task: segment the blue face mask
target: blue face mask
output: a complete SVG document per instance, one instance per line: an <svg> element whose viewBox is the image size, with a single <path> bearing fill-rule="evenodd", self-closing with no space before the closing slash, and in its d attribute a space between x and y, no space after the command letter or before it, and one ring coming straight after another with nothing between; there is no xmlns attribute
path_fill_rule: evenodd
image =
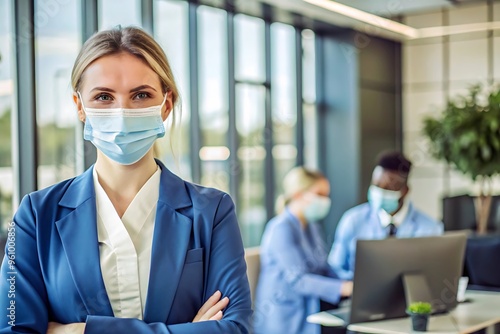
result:
<svg viewBox="0 0 500 334"><path fill-rule="evenodd" d="M313 195L310 202L304 209L304 216L308 222L314 222L319 221L325 218L329 212L331 207L331 199L328 197L317 195Z"/></svg>
<svg viewBox="0 0 500 334"><path fill-rule="evenodd" d="M372 185L371 185L368 191L368 200L373 210L377 212L381 209L385 211L389 214L394 213L398 209L401 196L401 191L392 191L388 190Z"/></svg>
<svg viewBox="0 0 500 334"><path fill-rule="evenodd" d="M166 95L161 105L145 108L135 109L115 108L103 109L87 108L82 104L86 117L84 129L84 139L91 141L94 145L98 149L109 158L122 165L131 165L143 158L153 145L156 139L165 136L165 129L161 115L162 108L166 100Z"/></svg>

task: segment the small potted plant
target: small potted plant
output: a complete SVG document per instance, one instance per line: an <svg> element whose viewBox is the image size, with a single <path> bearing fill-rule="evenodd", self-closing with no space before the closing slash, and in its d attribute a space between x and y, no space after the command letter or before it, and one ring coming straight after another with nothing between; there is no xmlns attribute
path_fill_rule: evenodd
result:
<svg viewBox="0 0 500 334"><path fill-rule="evenodd" d="M414 302L409 305L407 309L407 314L409 314L411 318L412 322L413 330L418 331L424 332L427 330L428 320L431 313L431 304L426 302Z"/></svg>

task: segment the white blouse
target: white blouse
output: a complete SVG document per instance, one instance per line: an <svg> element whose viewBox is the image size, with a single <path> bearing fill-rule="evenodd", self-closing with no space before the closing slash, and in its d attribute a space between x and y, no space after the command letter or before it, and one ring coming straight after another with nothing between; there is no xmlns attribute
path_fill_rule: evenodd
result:
<svg viewBox="0 0 500 334"><path fill-rule="evenodd" d="M93 174L96 197L97 215L97 226L100 256L100 262L103 280L115 317L122 318L136 318L142 320L146 301L149 279L153 234L159 190L161 170L158 166L157 170L143 186L129 205L121 219L98 180L97 172L94 167Z"/></svg>

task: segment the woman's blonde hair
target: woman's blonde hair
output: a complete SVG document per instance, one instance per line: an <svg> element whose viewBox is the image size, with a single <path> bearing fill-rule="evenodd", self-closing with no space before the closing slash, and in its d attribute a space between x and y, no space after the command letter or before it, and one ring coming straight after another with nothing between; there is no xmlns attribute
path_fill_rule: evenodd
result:
<svg viewBox="0 0 500 334"><path fill-rule="evenodd" d="M283 193L277 200L275 209L277 213L281 213L295 195L306 191L310 188L317 182L327 178L321 172L308 169L302 166L300 166L292 169L286 174L283 180Z"/></svg>
<svg viewBox="0 0 500 334"><path fill-rule="evenodd" d="M71 82L73 90L77 93L81 88L86 68L96 60L105 56L117 54L124 52L135 56L145 62L153 71L157 73L161 81L163 93L171 92L174 109L171 111L172 115L172 123L174 127L176 123L176 106L179 100L179 92L170 66L167 57L159 44L148 34L139 28L133 27L123 27L119 26L115 28L98 32L89 38L84 44L75 61L71 76Z"/></svg>

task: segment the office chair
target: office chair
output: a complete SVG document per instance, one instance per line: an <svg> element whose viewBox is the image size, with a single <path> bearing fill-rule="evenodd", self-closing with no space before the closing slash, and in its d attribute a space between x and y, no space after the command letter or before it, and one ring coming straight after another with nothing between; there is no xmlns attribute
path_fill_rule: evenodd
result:
<svg viewBox="0 0 500 334"><path fill-rule="evenodd" d="M481 236L469 237L466 248L464 269L465 268L464 274L469 276L469 284L468 289L474 290L493 291L500 291L500 267L498 264L498 254L500 254L500 235L493 236Z"/></svg>
<svg viewBox="0 0 500 334"><path fill-rule="evenodd" d="M251 295L252 307L253 307L255 299L255 294L259 276L260 272L260 247L249 248L245 249L245 259L247 266L247 274L249 282Z"/></svg>
<svg viewBox="0 0 500 334"><path fill-rule="evenodd" d="M467 195L461 195L459 196L447 197L443 198L443 220L445 231L462 230L476 230L476 222L474 202L474 197ZM490 232L500 232L500 196L493 196L491 206L490 213L487 224L487 230Z"/></svg>

